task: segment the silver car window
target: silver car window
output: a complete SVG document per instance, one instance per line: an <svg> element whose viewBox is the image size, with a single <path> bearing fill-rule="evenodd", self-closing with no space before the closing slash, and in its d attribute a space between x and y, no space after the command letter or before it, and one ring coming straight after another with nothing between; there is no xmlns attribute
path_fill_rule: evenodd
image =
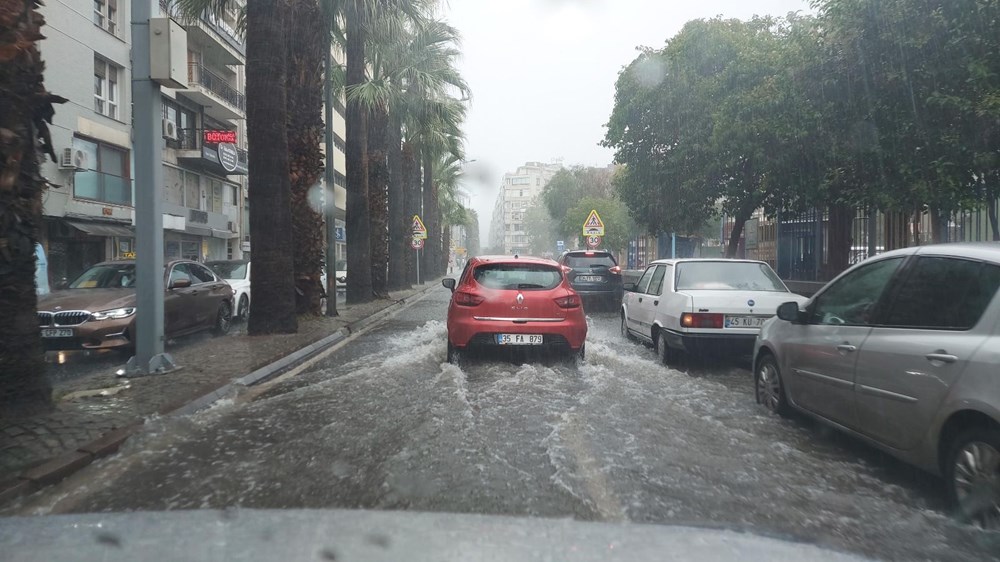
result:
<svg viewBox="0 0 1000 562"><path fill-rule="evenodd" d="M946 257L927 256L917 258L905 281L895 294L891 309L882 323L892 326L938 329L952 329L965 330L974 327L1000 287L1000 266L970 260Z"/></svg>
<svg viewBox="0 0 1000 562"><path fill-rule="evenodd" d="M905 258L897 257L882 260L863 265L836 281L817 297L811 307L810 322L816 324L845 325L867 325L871 323L873 310L888 283Z"/></svg>

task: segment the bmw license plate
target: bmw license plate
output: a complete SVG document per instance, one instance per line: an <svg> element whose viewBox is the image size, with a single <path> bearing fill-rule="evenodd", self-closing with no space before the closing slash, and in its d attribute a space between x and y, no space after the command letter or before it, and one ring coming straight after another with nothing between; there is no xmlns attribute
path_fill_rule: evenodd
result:
<svg viewBox="0 0 1000 562"><path fill-rule="evenodd" d="M725 328L754 328L759 329L768 318L769 317L757 316L727 316L725 318Z"/></svg>
<svg viewBox="0 0 1000 562"><path fill-rule="evenodd" d="M46 328L41 330L41 336L44 338L52 338L73 337L73 330L69 328Z"/></svg>
<svg viewBox="0 0 1000 562"><path fill-rule="evenodd" d="M496 341L498 345L543 345L543 335L514 334L496 334Z"/></svg>
<svg viewBox="0 0 1000 562"><path fill-rule="evenodd" d="M582 276L577 276L575 279L576 281L584 283L596 283L604 281L602 276L596 276L584 275Z"/></svg>

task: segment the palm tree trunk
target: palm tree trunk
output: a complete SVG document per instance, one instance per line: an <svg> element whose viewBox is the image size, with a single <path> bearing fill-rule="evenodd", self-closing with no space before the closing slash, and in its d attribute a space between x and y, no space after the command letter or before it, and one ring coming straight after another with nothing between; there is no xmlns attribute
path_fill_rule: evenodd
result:
<svg viewBox="0 0 1000 562"><path fill-rule="evenodd" d="M408 247L411 236L409 219L414 215L420 213L420 186L419 165L415 154L419 152L411 141L407 141L402 146L402 171L401 175L404 182L404 222L406 230L404 235L407 245L407 249L405 253L406 277L407 282L411 285L417 283L416 264L416 252Z"/></svg>
<svg viewBox="0 0 1000 562"><path fill-rule="evenodd" d="M430 154L425 151L423 167L423 215L428 237L423 254L427 256L421 264L422 270L426 272L423 276L425 279L437 277L438 273L438 265L441 241L440 218L437 195L437 186L433 180L433 159Z"/></svg>
<svg viewBox="0 0 1000 562"><path fill-rule="evenodd" d="M440 267L441 275L446 275L448 272L448 267L450 259L451 231L452 230L450 226L445 225L443 228L443 240Z"/></svg>
<svg viewBox="0 0 1000 562"><path fill-rule="evenodd" d="M298 313L321 314L321 270L324 258L324 226L323 217L310 202L313 188L320 183L324 168L320 142L323 137L324 125L322 118L324 47L328 48L329 40L317 0L295 0L287 9L286 24L289 28L286 33L287 87L288 122L286 127L289 157L289 174L291 189L293 255Z"/></svg>
<svg viewBox="0 0 1000 562"><path fill-rule="evenodd" d="M0 324L0 417L16 417L51 409L51 388L45 376L45 366L36 313L37 299L35 285L35 246L42 220L42 196L47 183L40 175L40 163L36 143L41 144L51 157L55 158L46 122L53 113L52 104L66 101L46 92L43 85L43 66L35 37L42 37L39 28L43 20L36 10L38 2L6 3L12 11L2 14L23 26L14 33L5 21L0 30L0 109L0 129L6 133L0 143L0 249L0 306L4 320Z"/></svg>
<svg viewBox="0 0 1000 562"><path fill-rule="evenodd" d="M401 124L398 115L392 114L390 118L388 133L388 155L389 175L388 200L389 216L389 252L388 287L392 290L408 289L410 285L406 273L406 254L409 250L410 226L406 216L405 187L406 183L403 171L402 136Z"/></svg>
<svg viewBox="0 0 1000 562"><path fill-rule="evenodd" d="M346 110L346 143L347 193L346 210L347 256L349 281L346 291L347 304L370 302L373 298L371 263L370 226L366 148L367 142L365 109L358 100L349 98ZM348 89L361 84L365 78L365 59L363 9L360 0L349 0L346 4L346 56L347 68L346 85Z"/></svg>
<svg viewBox="0 0 1000 562"><path fill-rule="evenodd" d="M372 285L374 296L381 298L389 298L387 275L389 256L388 210L388 194L389 172L387 157L388 114L385 107L375 107L370 114L368 133L368 162L371 229L371 265Z"/></svg>
<svg viewBox="0 0 1000 562"><path fill-rule="evenodd" d="M259 0L247 4L247 36L255 39L247 43L247 121L250 158L248 164L250 210L249 218L254 266L251 288L254 299L253 310L248 325L248 332L253 335L275 333L293 333L297 331L293 261L288 149L286 134L287 114L285 83L285 46L283 22L285 4L274 0Z"/></svg>

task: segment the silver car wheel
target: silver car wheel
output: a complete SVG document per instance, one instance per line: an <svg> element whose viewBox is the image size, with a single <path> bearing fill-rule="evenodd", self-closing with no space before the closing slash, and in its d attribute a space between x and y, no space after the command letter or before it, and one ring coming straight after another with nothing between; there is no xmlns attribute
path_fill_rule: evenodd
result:
<svg viewBox="0 0 1000 562"><path fill-rule="evenodd" d="M781 385L780 378L774 365L766 361L761 363L758 371L757 384L757 392L758 402L762 404L769 410L774 412L778 411L781 398Z"/></svg>
<svg viewBox="0 0 1000 562"><path fill-rule="evenodd" d="M985 529L995 530L1000 529L1000 452L990 444L980 441L970 441L955 456L953 475L953 485L960 509L967 518L976 525Z"/></svg>

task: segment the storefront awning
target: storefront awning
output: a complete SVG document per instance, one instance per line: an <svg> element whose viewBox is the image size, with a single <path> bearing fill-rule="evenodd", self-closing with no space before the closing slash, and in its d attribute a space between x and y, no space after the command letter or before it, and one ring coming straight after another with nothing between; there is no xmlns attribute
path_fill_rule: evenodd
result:
<svg viewBox="0 0 1000 562"><path fill-rule="evenodd" d="M66 223L78 230L89 235L105 237L134 237L134 232L131 226L120 225L107 223L93 222L80 222L67 220Z"/></svg>
<svg viewBox="0 0 1000 562"><path fill-rule="evenodd" d="M238 234L225 230L212 229L212 236L216 238L223 239L228 239L237 238Z"/></svg>

